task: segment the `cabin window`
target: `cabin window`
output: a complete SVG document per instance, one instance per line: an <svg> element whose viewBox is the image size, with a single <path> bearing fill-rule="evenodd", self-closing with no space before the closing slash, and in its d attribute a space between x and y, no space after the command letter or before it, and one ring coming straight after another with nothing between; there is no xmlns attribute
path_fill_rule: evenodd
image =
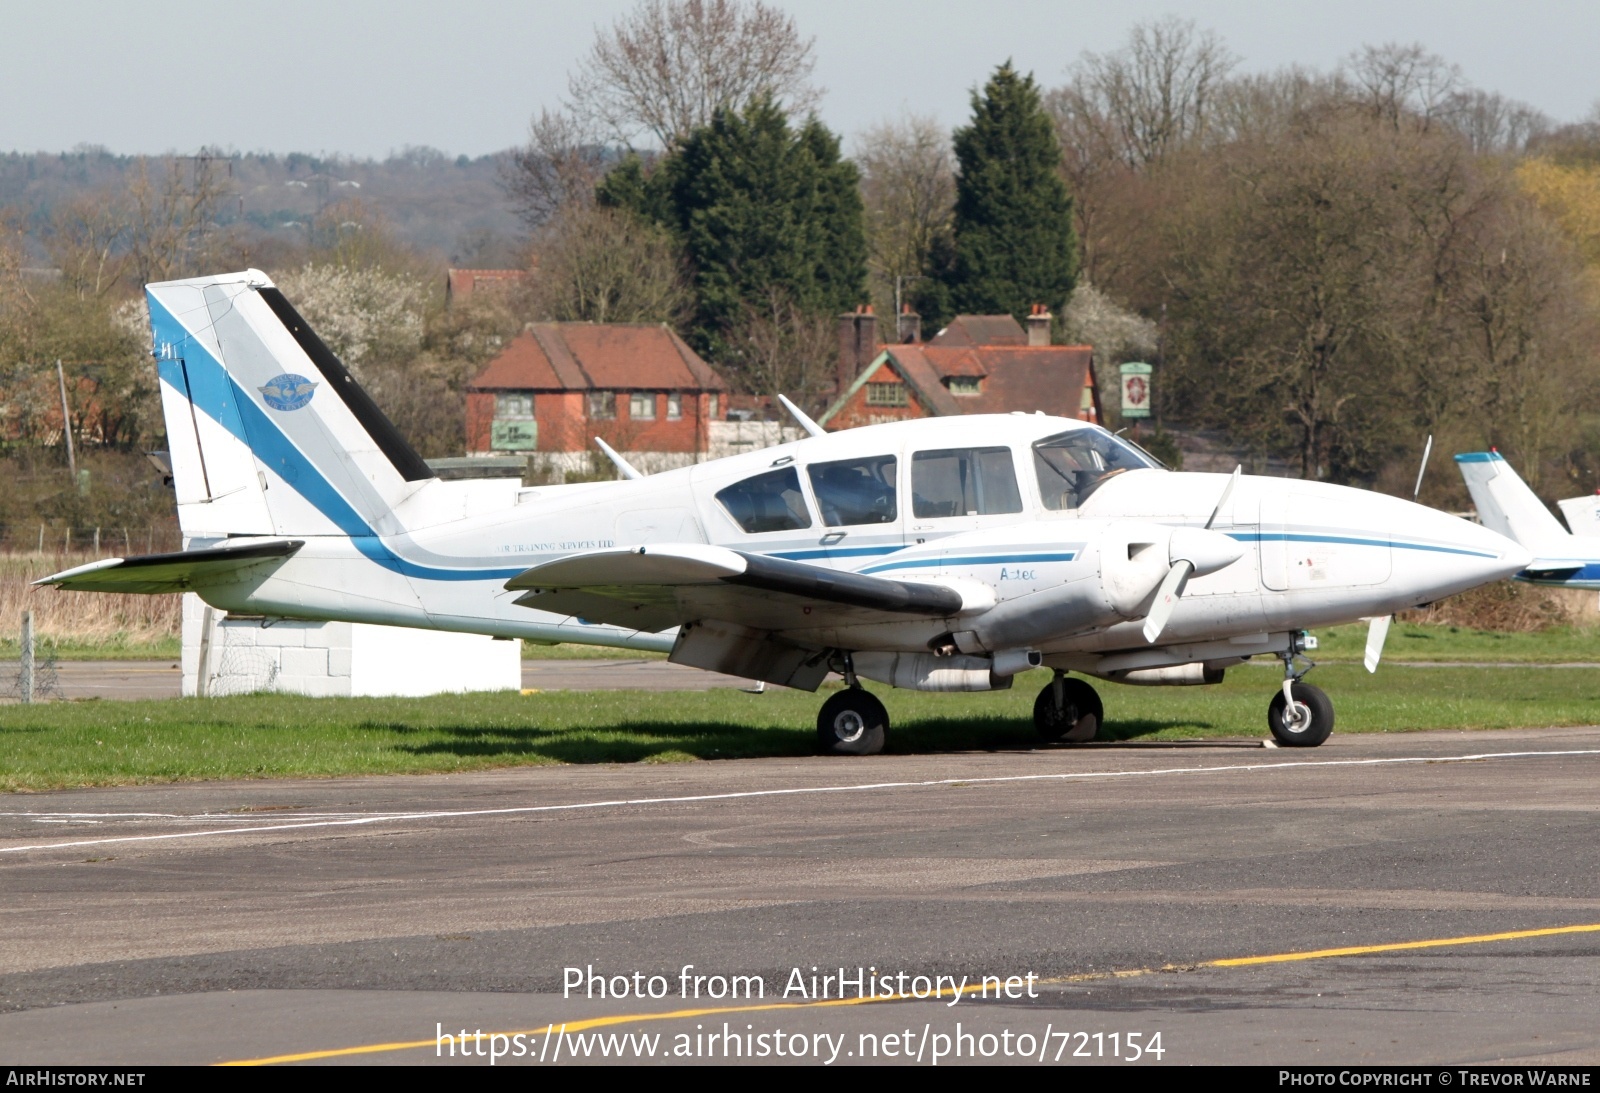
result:
<svg viewBox="0 0 1600 1093"><path fill-rule="evenodd" d="M795 530L811 527L812 521L804 499L796 470L791 466L750 477L720 491L715 496L736 523L748 534Z"/></svg>
<svg viewBox="0 0 1600 1093"><path fill-rule="evenodd" d="M667 420L680 420L682 416L682 401L683 397L681 393L674 392L667 395Z"/></svg>
<svg viewBox="0 0 1600 1093"><path fill-rule="evenodd" d="M1090 427L1070 431L1041 440L1033 446L1035 467L1044 507L1049 510L1065 510L1077 508L1106 480L1125 471L1160 467L1158 463L1138 449L1101 429Z"/></svg>
<svg viewBox="0 0 1600 1093"><path fill-rule="evenodd" d="M909 405L908 393L904 383L868 383L866 401L868 406L903 407Z"/></svg>
<svg viewBox="0 0 1600 1093"><path fill-rule="evenodd" d="M1021 513L1022 505L1009 447L986 448L924 451L913 455L912 485L914 517L925 518Z"/></svg>
<svg viewBox="0 0 1600 1093"><path fill-rule="evenodd" d="M587 395L587 408L589 418L593 420L610 420L616 418L616 407L617 397L614 391L590 391Z"/></svg>
<svg viewBox="0 0 1600 1093"><path fill-rule="evenodd" d="M824 524L831 526L892 523L897 517L896 477L898 460L892 454L809 465L808 473Z"/></svg>
<svg viewBox="0 0 1600 1093"><path fill-rule="evenodd" d="M534 393L530 391L498 392L495 397L495 420L532 420L534 416Z"/></svg>
<svg viewBox="0 0 1600 1093"><path fill-rule="evenodd" d="M654 420L656 416L656 407L657 397L654 392L635 392L630 397L630 419L635 420Z"/></svg>

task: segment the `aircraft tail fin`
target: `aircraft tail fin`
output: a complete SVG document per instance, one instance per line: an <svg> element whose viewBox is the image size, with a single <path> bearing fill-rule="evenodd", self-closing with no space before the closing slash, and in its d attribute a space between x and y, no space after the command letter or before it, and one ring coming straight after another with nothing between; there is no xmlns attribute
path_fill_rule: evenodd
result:
<svg viewBox="0 0 1600 1093"><path fill-rule="evenodd" d="M1570 539L1568 532L1497 451L1456 454L1455 460L1469 490L1483 525L1512 539L1536 554L1559 547Z"/></svg>
<svg viewBox="0 0 1600 1093"><path fill-rule="evenodd" d="M434 475L343 365L263 272L249 271L153 284L146 287L181 528L186 536L289 535L370 536L398 531L394 509Z"/></svg>

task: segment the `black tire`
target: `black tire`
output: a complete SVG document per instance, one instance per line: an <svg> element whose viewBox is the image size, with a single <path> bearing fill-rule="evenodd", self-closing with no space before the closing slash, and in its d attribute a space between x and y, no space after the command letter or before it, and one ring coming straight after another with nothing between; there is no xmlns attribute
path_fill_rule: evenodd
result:
<svg viewBox="0 0 1600 1093"><path fill-rule="evenodd" d="M880 753L885 744L889 721L885 707L874 695L860 688L850 688L834 695L825 702L818 715L819 746L823 754L862 756Z"/></svg>
<svg viewBox="0 0 1600 1093"><path fill-rule="evenodd" d="M1094 688L1082 680L1070 677L1062 679L1062 705L1057 708L1054 692L1055 682L1046 685L1037 698L1034 707L1034 720L1037 731L1044 740L1052 742L1082 743L1094 740L1103 721L1103 704Z"/></svg>
<svg viewBox="0 0 1600 1093"><path fill-rule="evenodd" d="M1326 694L1316 686L1304 683L1293 683L1292 691L1296 707L1302 716L1294 721L1287 720L1285 714L1288 707L1281 689L1276 693L1269 706L1268 721L1271 734L1282 747L1315 747L1323 743L1333 731L1335 718L1333 704Z"/></svg>

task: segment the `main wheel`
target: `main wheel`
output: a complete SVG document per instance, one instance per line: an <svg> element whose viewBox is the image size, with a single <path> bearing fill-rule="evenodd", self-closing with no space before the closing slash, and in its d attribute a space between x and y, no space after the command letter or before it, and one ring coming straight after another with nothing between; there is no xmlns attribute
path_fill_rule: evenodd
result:
<svg viewBox="0 0 1600 1093"><path fill-rule="evenodd" d="M879 753L884 748L889 721L885 707L874 695L860 688L850 688L834 695L825 702L818 715L819 747L824 754L843 755L870 755Z"/></svg>
<svg viewBox="0 0 1600 1093"><path fill-rule="evenodd" d="M1076 678L1065 677L1046 685L1037 698L1034 707L1034 721L1040 736L1047 741L1077 743L1091 741L1096 737L1103 719L1103 707L1097 692L1088 683ZM1062 689L1059 705L1056 696L1057 681Z"/></svg>
<svg viewBox="0 0 1600 1093"><path fill-rule="evenodd" d="M1309 684L1297 682L1291 685L1294 702L1292 711L1281 689L1275 694L1269 706L1268 721L1271 733L1280 745L1291 747L1312 747L1320 745L1328 738L1334 728L1334 709L1330 699L1320 688Z"/></svg>

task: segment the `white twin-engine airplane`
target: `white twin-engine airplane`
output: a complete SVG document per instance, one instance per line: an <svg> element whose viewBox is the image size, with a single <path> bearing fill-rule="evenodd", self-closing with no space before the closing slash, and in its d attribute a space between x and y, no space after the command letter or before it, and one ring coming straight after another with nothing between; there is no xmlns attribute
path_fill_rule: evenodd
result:
<svg viewBox="0 0 1600 1093"><path fill-rule="evenodd" d="M1559 505L1571 531L1563 527L1500 453L1494 451L1457 454L1455 458L1483 525L1521 544L1533 554L1533 560L1516 575L1516 579L1536 584L1590 590L1600 589L1600 495L1560 500Z"/></svg>
<svg viewBox="0 0 1600 1093"><path fill-rule="evenodd" d="M388 624L555 642L669 650L672 662L812 691L833 671L848 684L824 703L817 723L824 752L867 755L883 748L889 717L860 679L927 691L1003 690L1017 673L1042 664L1055 672L1033 707L1037 729L1047 740L1092 740L1103 717L1097 692L1070 672L1131 684L1203 684L1254 655L1281 658L1285 677L1269 708L1270 731L1284 744L1315 746L1333 729L1332 703L1303 677L1308 627L1372 618L1367 664L1374 669L1391 614L1522 570L1529 554L1497 533L1393 497L1313 482L1167 471L1136 447L1084 421L1018 414L907 421L827 434L798 413L811 438L642 478L617 456L626 481L489 492L482 483L439 481L265 275L255 271L149 285L148 296L184 552L95 562L40 581L66 589L153 593L192 589L213 607L245 614Z"/></svg>

